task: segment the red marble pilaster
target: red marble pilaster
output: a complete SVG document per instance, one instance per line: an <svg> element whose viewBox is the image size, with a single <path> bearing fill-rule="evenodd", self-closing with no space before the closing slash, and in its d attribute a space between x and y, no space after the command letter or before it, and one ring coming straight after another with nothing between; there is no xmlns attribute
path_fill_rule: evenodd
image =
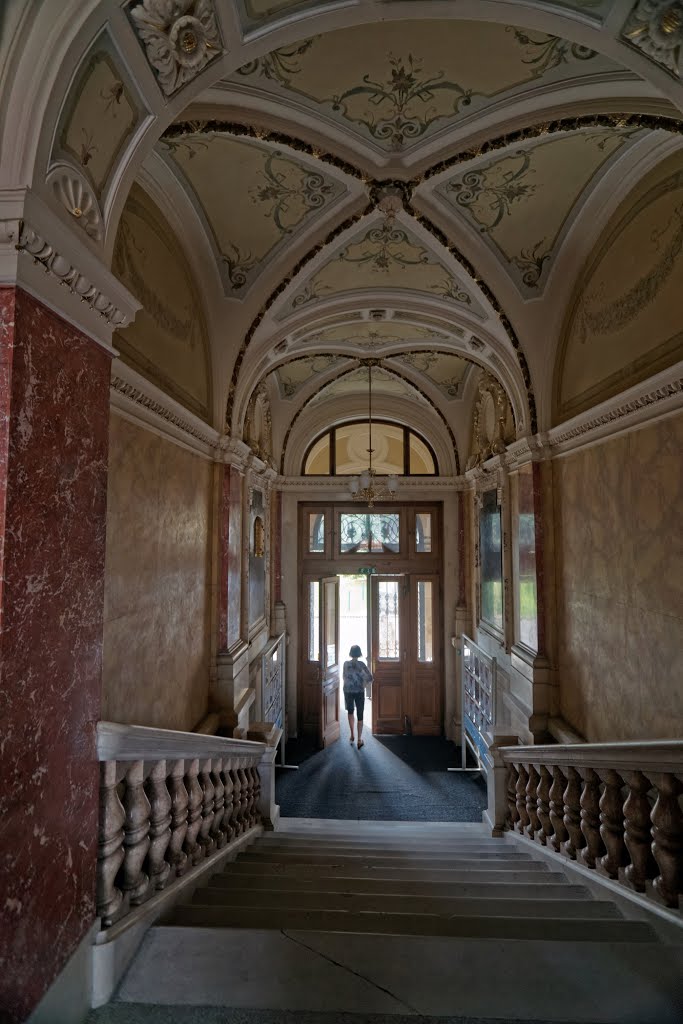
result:
<svg viewBox="0 0 683 1024"><path fill-rule="evenodd" d="M0 872L2 876L0 911L0 1004L3 1022L24 1021L93 923L98 811L96 728L100 707L109 405L110 357L100 347L20 289L0 291L0 440L4 529L0 709L2 759L0 787Z"/></svg>

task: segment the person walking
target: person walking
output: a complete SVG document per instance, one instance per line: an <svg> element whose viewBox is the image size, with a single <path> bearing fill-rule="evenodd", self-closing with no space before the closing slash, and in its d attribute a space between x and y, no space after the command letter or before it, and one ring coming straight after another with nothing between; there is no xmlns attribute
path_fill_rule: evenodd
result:
<svg viewBox="0 0 683 1024"><path fill-rule="evenodd" d="M373 678L367 666L363 661L359 660L362 656L361 648L357 645L353 645L349 650L350 659L343 664L343 689L350 730L350 742L354 744L354 709L357 717L357 746L359 750L365 745L362 738L364 703L366 686L371 683Z"/></svg>

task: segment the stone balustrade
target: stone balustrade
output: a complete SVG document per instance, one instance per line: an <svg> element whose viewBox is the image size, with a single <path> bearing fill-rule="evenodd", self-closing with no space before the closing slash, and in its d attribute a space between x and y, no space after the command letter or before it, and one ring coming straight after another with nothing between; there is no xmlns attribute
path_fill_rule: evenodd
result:
<svg viewBox="0 0 683 1024"><path fill-rule="evenodd" d="M492 748L495 778L488 780L496 795L489 802L489 816L493 815L495 831L509 828L557 853L633 888L637 892L650 894L670 908L678 908L683 886L683 742L657 741L648 743L582 744Z"/></svg>
<svg viewBox="0 0 683 1024"><path fill-rule="evenodd" d="M105 929L215 855L257 826L272 827L274 814L274 748L261 743L199 734L99 722L97 731L100 768L100 808L97 877L97 911Z"/></svg>

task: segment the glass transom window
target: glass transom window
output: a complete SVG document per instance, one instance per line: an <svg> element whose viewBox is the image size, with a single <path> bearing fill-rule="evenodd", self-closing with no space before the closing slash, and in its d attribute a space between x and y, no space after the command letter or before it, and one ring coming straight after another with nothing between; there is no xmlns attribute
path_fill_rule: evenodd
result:
<svg viewBox="0 0 683 1024"><path fill-rule="evenodd" d="M438 468L435 456L428 443L407 427L382 421L372 420L372 468L380 475L438 475ZM341 425L333 428L314 441L309 448L304 459L303 475L357 475L367 468L369 463L368 420L363 420Z"/></svg>

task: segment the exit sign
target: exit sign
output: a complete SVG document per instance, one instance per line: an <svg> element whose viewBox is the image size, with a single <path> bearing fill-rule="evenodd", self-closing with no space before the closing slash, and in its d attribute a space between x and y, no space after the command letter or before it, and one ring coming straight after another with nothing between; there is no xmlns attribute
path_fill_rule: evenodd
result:
<svg viewBox="0 0 683 1024"><path fill-rule="evenodd" d="M368 576L375 575L377 571L375 566L368 567L360 567L357 571L358 575Z"/></svg>

